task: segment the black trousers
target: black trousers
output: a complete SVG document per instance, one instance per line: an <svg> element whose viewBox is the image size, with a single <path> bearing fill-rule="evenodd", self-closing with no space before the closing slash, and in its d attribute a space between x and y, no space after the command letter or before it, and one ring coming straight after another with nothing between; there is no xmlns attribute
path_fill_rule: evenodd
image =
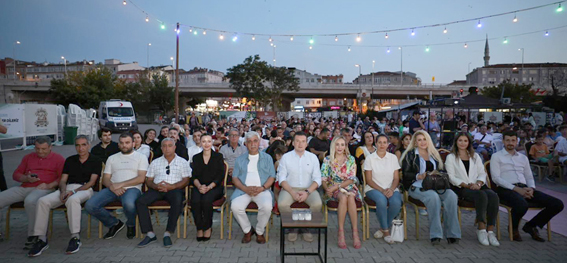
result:
<svg viewBox="0 0 567 263"><path fill-rule="evenodd" d="M542 228L552 218L563 210L564 206L563 202L561 200L534 189L534 196L530 199L525 198L515 191L499 187L496 190L496 191L502 203L512 208L511 212L512 214L512 225L514 230L517 230L521 219L525 215L528 210L528 202L538 205L540 207L544 209L529 221L525 224L532 227L536 227Z"/></svg>
<svg viewBox="0 0 567 263"><path fill-rule="evenodd" d="M221 198L223 193L222 187L218 186L203 194L200 193L197 188L192 189L191 198L191 210L195 219L196 229L205 231L212 227L213 217L213 202Z"/></svg>
<svg viewBox="0 0 567 263"><path fill-rule="evenodd" d="M150 189L141 195L136 201L136 208L140 223L142 233L154 232L151 221L151 216L149 212L148 206L152 204L153 202L161 200L166 200L171 206L168 213L168 220L166 230L171 233L175 232L177 222L182 210L184 195L184 189L177 189L166 192L160 192L154 189Z"/></svg>
<svg viewBox="0 0 567 263"><path fill-rule="evenodd" d="M0 191L4 191L7 190L7 185L4 174L3 163L3 158L1 152L0 153Z"/></svg>
<svg viewBox="0 0 567 263"><path fill-rule="evenodd" d="M475 190L459 188L454 188L454 190L459 197L460 198L470 202L474 202L476 213L476 221L485 223L490 226L495 226L496 224L497 215L499 210L499 198L497 194L485 185L484 184L480 190Z"/></svg>

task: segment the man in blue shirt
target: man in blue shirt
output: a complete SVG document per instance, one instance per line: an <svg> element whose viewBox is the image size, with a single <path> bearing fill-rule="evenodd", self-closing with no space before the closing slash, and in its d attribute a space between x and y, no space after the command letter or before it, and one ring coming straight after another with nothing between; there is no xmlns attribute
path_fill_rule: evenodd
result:
<svg viewBox="0 0 567 263"><path fill-rule="evenodd" d="M420 115L420 111L417 110L413 112L413 116L411 120L410 118L409 125L410 134L414 135L413 134L417 131L420 130L425 129L425 128L420 118L421 114Z"/></svg>

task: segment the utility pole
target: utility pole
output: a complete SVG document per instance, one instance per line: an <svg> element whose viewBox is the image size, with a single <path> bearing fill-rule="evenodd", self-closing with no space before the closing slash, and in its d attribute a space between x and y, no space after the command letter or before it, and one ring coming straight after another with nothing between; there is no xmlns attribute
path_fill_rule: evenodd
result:
<svg viewBox="0 0 567 263"><path fill-rule="evenodd" d="M180 119L179 112L179 34L180 30L179 29L180 25L181 24L177 23L176 38L176 58L175 83L175 117L178 124L179 122L179 117Z"/></svg>

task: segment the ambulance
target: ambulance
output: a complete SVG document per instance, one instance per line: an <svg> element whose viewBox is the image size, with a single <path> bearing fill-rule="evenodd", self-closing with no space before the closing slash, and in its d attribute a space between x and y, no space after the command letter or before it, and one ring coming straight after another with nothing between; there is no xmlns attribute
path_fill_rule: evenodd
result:
<svg viewBox="0 0 567 263"><path fill-rule="evenodd" d="M134 130L138 130L138 123L137 125L134 109L131 102L119 100L120 99L110 99L112 100L100 102L98 112L100 127L105 127L109 129L114 132L120 132Z"/></svg>

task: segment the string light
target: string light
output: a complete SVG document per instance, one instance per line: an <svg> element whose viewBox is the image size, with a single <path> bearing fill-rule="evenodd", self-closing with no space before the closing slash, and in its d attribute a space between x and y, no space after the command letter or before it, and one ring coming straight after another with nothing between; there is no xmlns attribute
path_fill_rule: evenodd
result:
<svg viewBox="0 0 567 263"><path fill-rule="evenodd" d="M464 48L468 48L468 44L466 42L464 45Z"/></svg>
<svg viewBox="0 0 567 263"><path fill-rule="evenodd" d="M477 26L477 28L481 28L482 26L481 22L479 19Z"/></svg>
<svg viewBox="0 0 567 263"><path fill-rule="evenodd" d="M348 52L352 51L351 50L350 46L348 46Z"/></svg>
<svg viewBox="0 0 567 263"><path fill-rule="evenodd" d="M272 42L269 44L272 46L274 46L274 43Z"/></svg>
<svg viewBox="0 0 567 263"><path fill-rule="evenodd" d="M272 42L273 41L271 36L270 35L269 42Z"/></svg>
<svg viewBox="0 0 567 263"><path fill-rule="evenodd" d="M197 30L194 30L193 33L194 35L198 35L198 34Z"/></svg>
<svg viewBox="0 0 567 263"><path fill-rule="evenodd" d="M204 30L203 33L203 35L206 35L206 30Z"/></svg>
<svg viewBox="0 0 567 263"><path fill-rule="evenodd" d="M233 42L236 42L238 40L238 36L236 35L234 35L232 39Z"/></svg>
<svg viewBox="0 0 567 263"><path fill-rule="evenodd" d="M224 39L224 35L222 33L219 37L220 40L223 40Z"/></svg>
<svg viewBox="0 0 567 263"><path fill-rule="evenodd" d="M310 44L313 44L314 42L313 37L311 37L311 39L309 41Z"/></svg>
<svg viewBox="0 0 567 263"><path fill-rule="evenodd" d="M128 5L127 4L126 0L124 0L123 3L124 6Z"/></svg>
<svg viewBox="0 0 567 263"><path fill-rule="evenodd" d="M190 33L193 32L193 28L191 27L189 30Z"/></svg>
<svg viewBox="0 0 567 263"><path fill-rule="evenodd" d="M165 28L165 25L162 21L161 28L162 29L164 30Z"/></svg>
<svg viewBox="0 0 567 263"><path fill-rule="evenodd" d="M513 21L514 23L518 22L518 20L516 14L515 15Z"/></svg>
<svg viewBox="0 0 567 263"><path fill-rule="evenodd" d="M412 29L411 36L415 36L415 32L414 29Z"/></svg>
<svg viewBox="0 0 567 263"><path fill-rule="evenodd" d="M385 39L388 39L389 37L387 32L385 35Z"/></svg>
<svg viewBox="0 0 567 263"><path fill-rule="evenodd" d="M361 40L360 34L359 33L356 39L357 42L360 42Z"/></svg>
<svg viewBox="0 0 567 263"><path fill-rule="evenodd" d="M292 35L290 38L290 41L293 41L294 39L294 37Z"/></svg>
<svg viewBox="0 0 567 263"><path fill-rule="evenodd" d="M445 34L448 32L446 26L443 31L444 35Z"/></svg>
<svg viewBox="0 0 567 263"><path fill-rule="evenodd" d="M559 5L557 9L556 8L556 12L562 12L563 10L563 6L562 8L561 3L559 3Z"/></svg>
<svg viewBox="0 0 567 263"><path fill-rule="evenodd" d="M149 22L149 18L150 17L146 16L145 21L148 22Z"/></svg>
<svg viewBox="0 0 567 263"><path fill-rule="evenodd" d="M313 47L311 46L309 46L310 51Z"/></svg>
<svg viewBox="0 0 567 263"><path fill-rule="evenodd" d="M339 41L338 40L338 36L335 36L335 42Z"/></svg>
<svg viewBox="0 0 567 263"><path fill-rule="evenodd" d="M548 37L546 36L549 36L549 32L547 30L544 35L544 36Z"/></svg>
<svg viewBox="0 0 567 263"><path fill-rule="evenodd" d="M507 38L505 37L503 41L503 44L507 44L508 42Z"/></svg>
<svg viewBox="0 0 567 263"><path fill-rule="evenodd" d="M253 42L254 41L255 41L256 38L254 34L252 37Z"/></svg>
<svg viewBox="0 0 567 263"><path fill-rule="evenodd" d="M388 46L387 51L387 53L390 53L390 48Z"/></svg>
<svg viewBox="0 0 567 263"><path fill-rule="evenodd" d="M429 46L427 46L425 50L427 52L431 51L430 50Z"/></svg>

